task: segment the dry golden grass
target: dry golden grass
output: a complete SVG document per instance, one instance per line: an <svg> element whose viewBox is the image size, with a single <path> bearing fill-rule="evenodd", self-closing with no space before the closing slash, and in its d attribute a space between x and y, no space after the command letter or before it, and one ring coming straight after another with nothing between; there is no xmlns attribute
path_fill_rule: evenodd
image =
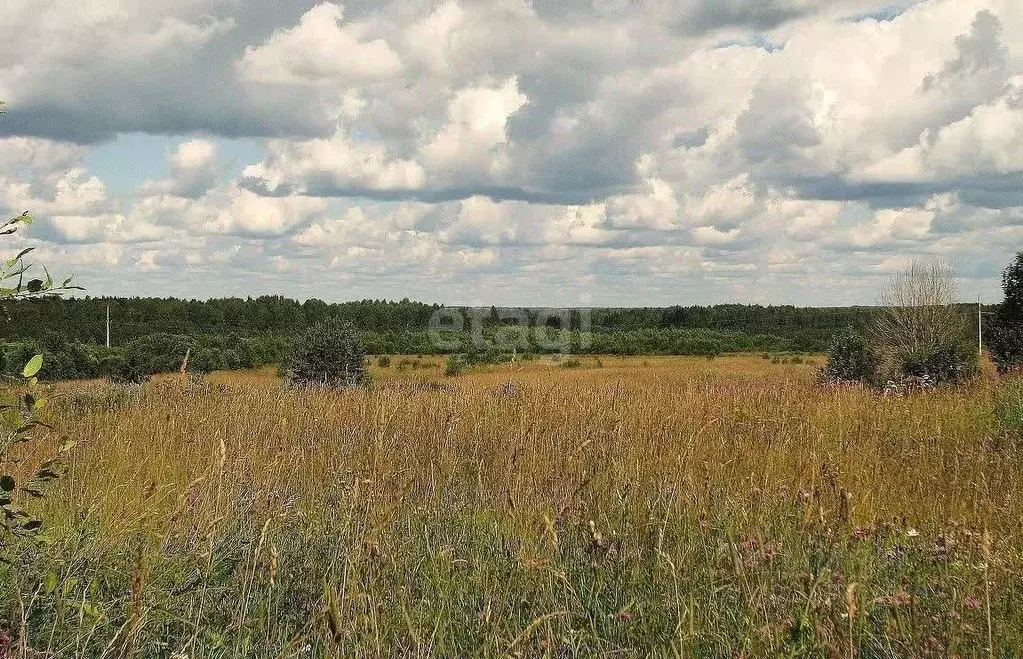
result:
<svg viewBox="0 0 1023 659"><path fill-rule="evenodd" d="M418 368L373 367L374 387L337 393L283 390L272 371L214 374L202 385L166 377L111 402L104 384L79 385L61 392L53 422L80 443L70 470L46 508L59 549L44 552L38 580L75 581L67 593L96 602L97 618L69 622L38 612L34 642L87 655L98 647L140 657L182 651L192 656L283 656L307 646L340 656L672 655L821 656L985 655L988 632L1003 654L1017 644L1021 518L1020 447L992 414L1000 386L988 379L957 389L887 399L860 389L818 389L810 364L776 364L761 358L587 357L574 369L548 359L487 367L446 379L441 359L423 357ZM26 575L16 581L22 592L34 582Z"/></svg>

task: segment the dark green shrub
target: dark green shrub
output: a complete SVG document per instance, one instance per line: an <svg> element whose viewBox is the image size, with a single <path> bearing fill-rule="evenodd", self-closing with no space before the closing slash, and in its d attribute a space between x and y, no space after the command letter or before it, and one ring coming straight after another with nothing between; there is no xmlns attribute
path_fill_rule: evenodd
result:
<svg viewBox="0 0 1023 659"><path fill-rule="evenodd" d="M902 378L925 378L932 384L936 385L960 382L977 374L978 363L976 349L955 344L951 344L902 356L900 360L898 375Z"/></svg>
<svg viewBox="0 0 1023 659"><path fill-rule="evenodd" d="M818 371L818 379L823 382L834 383L861 383L870 385L877 384L879 379L880 359L876 353L862 336L851 329L847 329L835 336L827 354L827 363Z"/></svg>
<svg viewBox="0 0 1023 659"><path fill-rule="evenodd" d="M369 377L365 367L365 352L355 328L351 323L334 317L317 323L296 340L291 354L283 370L286 381L293 386L308 386L334 388L342 388L368 384Z"/></svg>
<svg viewBox="0 0 1023 659"><path fill-rule="evenodd" d="M224 370L228 367L225 357L225 353L214 348L202 347L197 350L190 358L188 370L195 373L208 373L219 370Z"/></svg>
<svg viewBox="0 0 1023 659"><path fill-rule="evenodd" d="M378 357L378 366L382 368L388 368L391 363L391 358L386 355Z"/></svg>
<svg viewBox="0 0 1023 659"><path fill-rule="evenodd" d="M120 379L125 367L125 354L123 349L115 348L108 350L104 350L98 361L97 370L98 376L103 377L110 378L115 380Z"/></svg>
<svg viewBox="0 0 1023 659"><path fill-rule="evenodd" d="M115 379L133 382L143 382L155 374L174 371L180 368L185 357L190 351L194 354L196 347L194 340L189 337L163 333L159 333L140 337L129 342L124 349L124 355L120 370Z"/></svg>
<svg viewBox="0 0 1023 659"><path fill-rule="evenodd" d="M445 364L444 376L453 377L461 374L466 365L463 359L460 355L449 355Z"/></svg>
<svg viewBox="0 0 1023 659"><path fill-rule="evenodd" d="M238 349L231 348L223 351L223 356L224 368L231 370L236 370L246 368L250 368L254 365L246 359L242 351Z"/></svg>

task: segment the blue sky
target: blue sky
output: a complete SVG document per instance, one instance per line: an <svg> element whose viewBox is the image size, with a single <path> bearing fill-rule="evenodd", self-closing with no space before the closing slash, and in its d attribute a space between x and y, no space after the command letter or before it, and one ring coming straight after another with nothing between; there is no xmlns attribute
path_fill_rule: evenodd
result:
<svg viewBox="0 0 1023 659"><path fill-rule="evenodd" d="M108 141L100 142L88 151L83 160L85 168L93 172L100 172L111 194L124 198L130 197L146 180L167 178L171 174L167 157L189 138L178 136L154 135L138 133L123 133ZM266 156L266 151L259 139L226 139L213 136L209 139L223 157L231 163L230 176L239 177L246 164L258 161Z"/></svg>
<svg viewBox="0 0 1023 659"><path fill-rule="evenodd" d="M748 303L870 304L887 278L914 259L944 260L957 271L963 299L998 300L1000 271L1023 246L1023 13L1017 0L939 0L891 2L832 0L440 0L270 3L226 0L124 0L75 4L59 0L9 0L0 29L0 97L9 103L0 121L0 215L31 210L38 222L9 246L36 245L38 257L59 272L75 272L90 294L165 295L200 298L270 293L330 299L409 297L447 303L539 305Z"/></svg>

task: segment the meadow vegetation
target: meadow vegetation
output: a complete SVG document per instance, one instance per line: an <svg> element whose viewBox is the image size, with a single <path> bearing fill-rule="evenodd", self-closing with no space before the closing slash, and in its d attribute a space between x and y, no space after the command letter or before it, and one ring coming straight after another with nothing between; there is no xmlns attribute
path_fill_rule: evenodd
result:
<svg viewBox="0 0 1023 659"><path fill-rule="evenodd" d="M859 386L817 386L815 364L755 357L575 357L571 369L548 357L477 366L445 377L440 357L372 361L373 385L336 391L284 388L272 370L155 378L142 386L95 382L57 384L43 413L56 430L21 448L19 468L27 474L65 436L78 441L65 476L32 508L48 521L46 543L5 543L0 564L0 657L162 657L599 656L804 657L1015 656L1023 645L1023 383L986 376L940 390L891 397Z"/></svg>

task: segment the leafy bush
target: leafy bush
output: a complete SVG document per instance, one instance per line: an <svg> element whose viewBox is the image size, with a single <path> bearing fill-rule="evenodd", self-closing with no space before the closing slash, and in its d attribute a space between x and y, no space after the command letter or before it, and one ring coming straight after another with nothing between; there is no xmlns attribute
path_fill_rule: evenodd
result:
<svg viewBox="0 0 1023 659"><path fill-rule="evenodd" d="M856 382L871 385L878 383L880 368L880 358L864 338L850 328L835 336L827 354L827 363L819 370L818 377L822 382L837 383L844 382L849 383Z"/></svg>
<svg viewBox="0 0 1023 659"><path fill-rule="evenodd" d="M978 365L977 354L974 349L955 344L950 344L901 356L898 375L902 378L926 378L934 385L957 383L977 374Z"/></svg>
<svg viewBox="0 0 1023 659"><path fill-rule="evenodd" d="M391 363L391 358L385 355L378 358L378 366L382 368L388 368Z"/></svg>
<svg viewBox="0 0 1023 659"><path fill-rule="evenodd" d="M132 340L125 346L123 360L120 372L114 374L115 379L131 382L143 382L156 373L170 372L179 369L186 355L191 351L196 351L195 341L189 337L170 334L160 333L145 336Z"/></svg>
<svg viewBox="0 0 1023 659"><path fill-rule="evenodd" d="M461 374L465 367L465 363L463 359L460 355L450 355L446 361L444 375L449 377L453 377Z"/></svg>
<svg viewBox="0 0 1023 659"><path fill-rule="evenodd" d="M285 378L289 384L297 386L315 386L333 388L349 387L367 384L369 378L365 366L365 352L353 324L333 317L316 324L297 340L283 370Z"/></svg>
<svg viewBox="0 0 1023 659"><path fill-rule="evenodd" d="M213 348L205 347L201 347L191 357L188 365L190 372L199 373L208 373L220 370L226 370L228 366L226 355L226 351L222 352ZM236 354L236 361L238 361Z"/></svg>

